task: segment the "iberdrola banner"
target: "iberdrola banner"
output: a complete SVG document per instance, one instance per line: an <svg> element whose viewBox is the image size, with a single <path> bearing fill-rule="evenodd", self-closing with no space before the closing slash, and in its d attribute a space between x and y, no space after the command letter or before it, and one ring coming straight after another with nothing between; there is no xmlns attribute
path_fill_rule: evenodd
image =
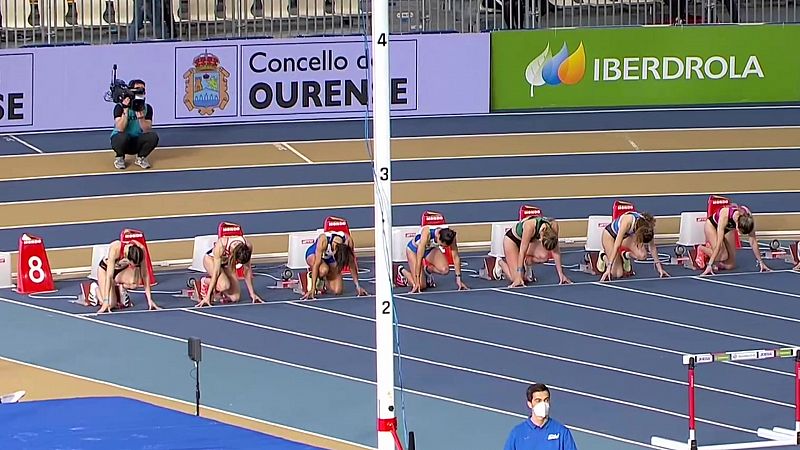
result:
<svg viewBox="0 0 800 450"><path fill-rule="evenodd" d="M493 111L569 107L605 107L794 102L800 101L800 58L790 55L790 43L800 42L800 25L734 25L709 27L652 27L516 31L494 32L491 38L491 107Z"/></svg>

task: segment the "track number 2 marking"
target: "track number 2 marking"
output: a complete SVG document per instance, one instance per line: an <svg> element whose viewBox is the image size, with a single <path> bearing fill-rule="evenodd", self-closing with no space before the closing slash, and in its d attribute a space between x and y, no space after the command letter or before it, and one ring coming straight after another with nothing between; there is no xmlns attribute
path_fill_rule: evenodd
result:
<svg viewBox="0 0 800 450"><path fill-rule="evenodd" d="M382 314L390 314L390 309L391 305L389 301L383 301L382 303L383 307Z"/></svg>

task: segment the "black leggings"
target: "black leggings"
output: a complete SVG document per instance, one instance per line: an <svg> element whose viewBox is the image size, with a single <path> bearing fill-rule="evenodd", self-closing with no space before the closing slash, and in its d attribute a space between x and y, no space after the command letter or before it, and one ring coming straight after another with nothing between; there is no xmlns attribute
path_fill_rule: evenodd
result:
<svg viewBox="0 0 800 450"><path fill-rule="evenodd" d="M125 133L118 133L111 138L111 145L117 157L123 157L126 155L136 155L140 157L147 157L155 148L158 144L159 138L155 132L147 132L136 137L132 137Z"/></svg>

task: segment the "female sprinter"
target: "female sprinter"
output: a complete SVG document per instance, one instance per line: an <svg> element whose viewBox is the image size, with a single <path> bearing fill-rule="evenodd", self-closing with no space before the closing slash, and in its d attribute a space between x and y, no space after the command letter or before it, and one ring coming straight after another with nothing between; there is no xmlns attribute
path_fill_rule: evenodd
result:
<svg viewBox="0 0 800 450"><path fill-rule="evenodd" d="M350 267L353 280L358 297L368 295L367 291L361 287L358 278L358 268L354 253L355 244L352 237L342 232L325 232L320 234L314 243L307 249L306 256L307 263L311 269L310 280L307 284L307 291L301 299L314 299L318 288L318 280L323 280L327 285L327 290L337 295L341 295L343 291L343 276L341 271L343 267Z"/></svg>
<svg viewBox="0 0 800 450"><path fill-rule="evenodd" d="M445 254L445 249L449 248L452 253L456 282L458 290L468 290L467 285L462 281L461 264L457 244L455 231L445 226L439 227L423 226L413 239L407 244L406 253L409 269L399 267L395 278L398 285L405 285L409 280L412 285L411 293L420 292L433 283L431 269L435 273L442 275L448 274L450 270L449 263ZM423 260L428 261L428 265L423 264Z"/></svg>
<svg viewBox="0 0 800 450"><path fill-rule="evenodd" d="M598 270L603 272L600 282L616 278L621 278L623 273L631 270L631 259L619 252L622 247L627 248L631 255L638 260L644 260L648 256L644 245L648 245L660 277L668 277L669 275L664 269L659 259L656 246L653 241L655 232L655 218L648 213L641 213L632 211L622 215L608 225L603 232L602 241L604 252L599 255L598 262ZM609 263L608 255L612 255Z"/></svg>
<svg viewBox="0 0 800 450"><path fill-rule="evenodd" d="M116 240L110 244L107 257L99 262L98 277L98 282L91 285L90 292L90 303L95 304L91 297L98 300L102 305L98 313L109 312L120 304L123 308L133 306L126 289L136 289L143 281L149 311L159 309L158 305L152 300L151 283L148 270L144 268L145 256L144 247L139 243L134 241L123 245L120 240ZM107 267L114 267L110 272ZM118 291L120 298L116 298ZM118 285L120 289L115 289Z"/></svg>
<svg viewBox="0 0 800 450"><path fill-rule="evenodd" d="M737 229L743 235L747 235L751 247L758 263L761 272L770 271L761 258L761 254L756 237L754 221L751 211L747 207L735 204L731 204L720 209L706 220L705 228L706 244L697 246L697 256L695 261L699 268L705 267L704 275L712 274L715 260L719 269L733 269L735 265L736 253L733 230Z"/></svg>
<svg viewBox="0 0 800 450"><path fill-rule="evenodd" d="M524 279L526 260L531 259L533 264L542 264L549 260L551 251L554 260L560 284L570 284L571 280L563 272L559 247L558 225L555 219L539 217L527 217L508 230L504 238L505 263L503 268L507 279L512 280L511 288L525 285Z"/></svg>
<svg viewBox="0 0 800 450"><path fill-rule="evenodd" d="M242 264L244 268L244 280L253 303L264 303L255 292L253 285L252 268L250 263L253 247L252 243L240 236L220 237L211 249L204 256L203 264L209 276L202 277L199 292L199 301L196 306L199 307L212 305L215 293L220 294L223 303L240 301L241 291L236 272L236 264Z"/></svg>

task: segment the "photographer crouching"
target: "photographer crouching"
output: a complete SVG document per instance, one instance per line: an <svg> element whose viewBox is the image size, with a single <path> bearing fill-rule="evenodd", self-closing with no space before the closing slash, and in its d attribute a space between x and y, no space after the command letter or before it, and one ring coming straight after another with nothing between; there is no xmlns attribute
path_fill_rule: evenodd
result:
<svg viewBox="0 0 800 450"><path fill-rule="evenodd" d="M144 169L151 168L148 157L158 144L160 138L152 129L153 107L145 101L145 82L137 79L132 81L126 86L117 86L116 104L114 110L115 127L111 135L111 145L116 155L114 166L118 169L126 169L125 155L136 155L135 164Z"/></svg>

